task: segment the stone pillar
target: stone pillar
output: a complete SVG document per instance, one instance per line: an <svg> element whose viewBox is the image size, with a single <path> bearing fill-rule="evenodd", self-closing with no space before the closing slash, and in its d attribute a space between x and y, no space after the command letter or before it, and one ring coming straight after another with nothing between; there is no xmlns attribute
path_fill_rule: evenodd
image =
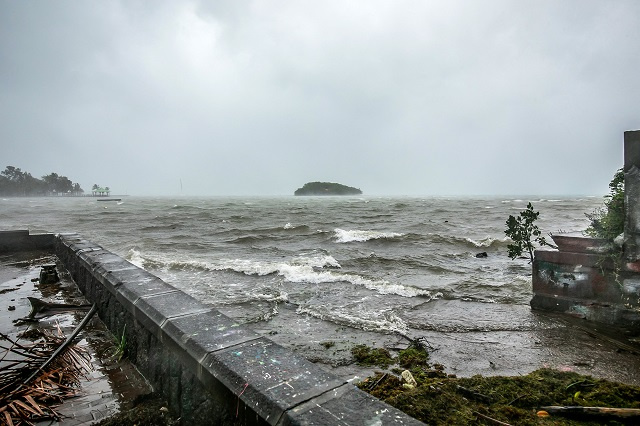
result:
<svg viewBox="0 0 640 426"><path fill-rule="evenodd" d="M640 260L640 131L624 131L624 164L625 202L626 214L624 227L624 231L625 247L624 245L625 256L628 261L633 262Z"/></svg>

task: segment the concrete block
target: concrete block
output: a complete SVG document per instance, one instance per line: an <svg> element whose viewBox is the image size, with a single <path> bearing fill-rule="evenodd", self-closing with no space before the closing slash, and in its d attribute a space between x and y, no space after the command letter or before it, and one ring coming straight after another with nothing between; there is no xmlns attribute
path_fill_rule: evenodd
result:
<svg viewBox="0 0 640 426"><path fill-rule="evenodd" d="M200 366L209 352L217 351L250 341L259 339L260 335L241 325L232 319L215 310L211 309L205 312L168 319L163 326L163 330L169 338L176 342L176 351L185 353L184 359L194 374L199 374Z"/></svg>
<svg viewBox="0 0 640 426"><path fill-rule="evenodd" d="M134 318L145 327L153 334L162 340L163 336L162 327L167 320L171 318L176 317L204 312L210 309L192 297L179 290L175 289L172 291L155 295L141 297L133 304L134 312Z"/></svg>
<svg viewBox="0 0 640 426"><path fill-rule="evenodd" d="M285 413L278 424L284 426L303 425L314 426L337 425L349 426L356 425L405 425L409 426L425 424L392 407L351 385L343 385L293 408Z"/></svg>
<svg viewBox="0 0 640 426"><path fill-rule="evenodd" d="M142 297L158 295L176 291L176 289L159 278L131 264L131 268L109 271L108 278L116 290L116 298L124 307L132 312L134 311L133 305Z"/></svg>
<svg viewBox="0 0 640 426"><path fill-rule="evenodd" d="M86 252L97 250L102 250L103 248L99 245L83 239L71 242L68 246L70 249L79 255Z"/></svg>
<svg viewBox="0 0 640 426"><path fill-rule="evenodd" d="M207 380L219 381L238 396L247 408L254 411L269 424L276 424L284 412L307 400L311 399L342 385L346 382L336 377L301 357L265 338L259 339L209 354L203 363L203 381L207 387ZM206 377L207 372L212 376Z"/></svg>

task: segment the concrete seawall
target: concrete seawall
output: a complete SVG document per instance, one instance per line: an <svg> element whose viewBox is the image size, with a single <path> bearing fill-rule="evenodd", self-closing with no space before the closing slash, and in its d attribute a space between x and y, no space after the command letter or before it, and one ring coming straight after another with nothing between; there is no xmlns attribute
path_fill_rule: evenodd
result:
<svg viewBox="0 0 640 426"><path fill-rule="evenodd" d="M0 232L0 252L31 250L51 250L59 259L89 301L98 305L100 317L115 336L125 335L127 354L153 386L167 401L173 415L180 418L183 424L286 425L417 425L422 423L365 393L312 363L248 329L222 314L100 246L81 238L78 234L29 235L27 231Z"/></svg>

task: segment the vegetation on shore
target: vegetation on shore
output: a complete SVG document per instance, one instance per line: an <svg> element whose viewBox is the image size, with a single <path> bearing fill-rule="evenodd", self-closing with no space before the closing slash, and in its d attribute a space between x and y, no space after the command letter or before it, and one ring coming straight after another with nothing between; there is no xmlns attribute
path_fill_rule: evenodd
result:
<svg viewBox="0 0 640 426"><path fill-rule="evenodd" d="M613 178L609 184L610 192L605 198L604 206L591 213L585 214L590 221L590 225L585 232L590 236L607 240L612 241L617 237L624 232L625 209L624 174L623 169L618 169Z"/></svg>
<svg viewBox="0 0 640 426"><path fill-rule="evenodd" d="M34 196L57 195L81 195L84 191L79 184L73 182L65 176L52 173L48 175L42 176L42 179L34 178L31 174L13 166L6 166L6 169L0 173L0 196Z"/></svg>
<svg viewBox="0 0 640 426"><path fill-rule="evenodd" d="M351 350L357 363L368 366L375 365L385 369L393 365L390 372L379 372L357 384L359 388L395 407L413 417L428 424L439 425L497 424L538 425L542 424L555 425L624 424L625 420L616 413L607 413L602 410L590 410L582 407L606 407L640 409L640 387L607 381L571 372L565 372L542 368L524 376L508 377L503 376L459 378L445 373L441 365L429 365L427 349L412 345L394 358L387 350L359 345ZM571 417L548 412L541 408L550 406L575 407Z"/></svg>
<svg viewBox="0 0 640 426"><path fill-rule="evenodd" d="M511 259L519 258L526 251L532 264L534 256L535 242L541 246L551 246L541 234L541 232L535 223L539 216L539 212L534 211L532 204L529 202L525 210L521 212L516 218L511 214L506 222L507 228L505 231L506 236L510 238L514 243L507 246L508 250L508 254Z"/></svg>
<svg viewBox="0 0 640 426"><path fill-rule="evenodd" d="M363 193L360 189L336 183L326 182L308 182L294 192L294 195L299 196L304 195L308 196L323 195L360 195Z"/></svg>

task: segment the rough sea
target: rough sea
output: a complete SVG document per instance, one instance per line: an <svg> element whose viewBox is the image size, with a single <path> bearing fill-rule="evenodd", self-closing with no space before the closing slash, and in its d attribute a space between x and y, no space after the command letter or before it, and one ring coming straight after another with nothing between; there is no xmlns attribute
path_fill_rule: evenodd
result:
<svg viewBox="0 0 640 426"><path fill-rule="evenodd" d="M532 312L528 304L531 297L531 267L527 259L508 259L505 219L524 210L529 200L540 214L537 224L544 233L584 231L588 224L585 214L602 205L602 197L547 198L535 197L508 198L354 197L127 197L118 202L100 202L95 198L0 198L0 230L28 229L33 233L75 232L134 263L242 323L313 360L337 369L350 363L349 348L358 342L393 348L407 342L402 336L426 340L450 371L467 374L496 369L504 373L522 373L554 360L562 363L546 345L544 338L567 342L570 336L552 333L562 328L562 320ZM516 360L502 360L510 349L519 357L534 357L523 365ZM486 251L487 257L475 256Z"/></svg>

